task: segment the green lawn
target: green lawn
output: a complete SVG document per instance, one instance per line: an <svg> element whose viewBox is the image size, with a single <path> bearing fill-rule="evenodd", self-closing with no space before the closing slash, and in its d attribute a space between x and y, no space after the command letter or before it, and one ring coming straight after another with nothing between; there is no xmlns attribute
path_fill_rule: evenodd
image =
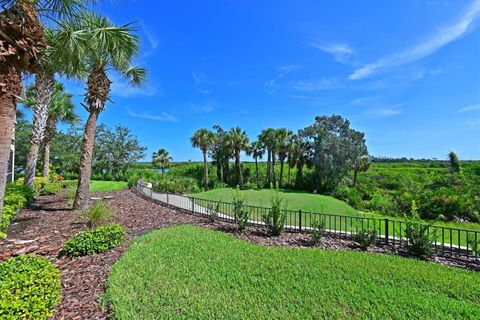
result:
<svg viewBox="0 0 480 320"><path fill-rule="evenodd" d="M350 251L330 251L315 249L290 249L275 247L261 247L220 232L186 225L154 231L137 239L114 266L108 279L105 300L111 307L115 319L327 319L480 319L480 273L473 272L391 255L384 255Z"/></svg>
<svg viewBox="0 0 480 320"><path fill-rule="evenodd" d="M128 187L128 183L127 182L119 181L108 181L92 180L90 183L90 192L104 192L122 190ZM77 180L65 180L64 183L71 185L75 187L77 186Z"/></svg>
<svg viewBox="0 0 480 320"><path fill-rule="evenodd" d="M311 222L316 219L308 212L320 212L337 215L343 215L355 217L378 218L377 226L383 235L385 228L384 218L405 221L400 217L392 217L374 213L362 212L356 210L344 202L333 197L297 191L287 190L280 190L281 196L285 199L287 209L294 210L302 210L302 226L309 226ZM344 230L355 232L362 229L373 227L373 224L367 222L359 219L340 219L339 217L331 216L325 221L327 229ZM254 190L251 189L239 191L246 198L246 204L255 206L266 207L270 207L270 201L273 191L268 189ZM227 188L221 188L191 195L196 198L215 201L230 202L233 200L235 189ZM460 244L465 246L467 243L467 234L464 232L451 231L445 230L443 234L440 232L437 233L437 241L452 239L453 244ZM474 230L480 230L480 224L476 223L460 223L436 221L433 224L440 226ZM405 224L401 225L389 222L390 236L404 236ZM292 225L299 225L299 217L298 213L290 213L287 217L287 224ZM251 219L261 221L261 214L251 214ZM224 207L223 213L233 215L230 207ZM214 209L211 204L199 201L197 204L206 206Z"/></svg>

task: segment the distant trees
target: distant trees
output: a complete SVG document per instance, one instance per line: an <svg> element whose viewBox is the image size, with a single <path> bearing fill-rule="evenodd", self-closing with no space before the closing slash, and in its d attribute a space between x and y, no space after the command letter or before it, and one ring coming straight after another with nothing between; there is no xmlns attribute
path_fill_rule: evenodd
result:
<svg viewBox="0 0 480 320"><path fill-rule="evenodd" d="M251 156L253 157L255 162L256 176L256 180L257 188L260 188L259 171L258 163L258 159L261 159L264 153L264 147L259 141L255 141L250 144L250 145L247 150L247 155Z"/></svg>
<svg viewBox="0 0 480 320"><path fill-rule="evenodd" d="M239 186L243 189L244 187L242 172L241 162L240 157L240 152L248 150L248 144L249 140L246 134L246 132L239 127L231 128L228 133L227 144L229 144L233 150L235 159L235 164L237 168L237 181Z"/></svg>
<svg viewBox="0 0 480 320"><path fill-rule="evenodd" d="M461 171L460 163L458 157L455 152L451 151L448 154L448 158L450 170L453 173L460 173Z"/></svg>
<svg viewBox="0 0 480 320"><path fill-rule="evenodd" d="M156 167L160 168L162 172L162 176L165 176L165 170L170 167L170 163L173 159L169 156L169 152L162 148L152 154L152 162Z"/></svg>
<svg viewBox="0 0 480 320"><path fill-rule="evenodd" d="M191 143L194 148L199 148L202 152L203 156L204 168L204 180L205 190L208 190L208 170L207 153L209 149L213 146L215 141L215 134L207 129L202 128L202 129L197 130L191 138Z"/></svg>

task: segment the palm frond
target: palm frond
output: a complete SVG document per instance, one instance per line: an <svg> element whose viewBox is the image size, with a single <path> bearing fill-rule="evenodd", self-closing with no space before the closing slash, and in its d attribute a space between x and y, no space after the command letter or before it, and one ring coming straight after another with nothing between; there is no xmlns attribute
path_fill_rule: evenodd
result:
<svg viewBox="0 0 480 320"><path fill-rule="evenodd" d="M137 66L133 66L125 70L121 73L124 78L131 84L135 86L141 86L146 81L147 77L147 71L145 68Z"/></svg>

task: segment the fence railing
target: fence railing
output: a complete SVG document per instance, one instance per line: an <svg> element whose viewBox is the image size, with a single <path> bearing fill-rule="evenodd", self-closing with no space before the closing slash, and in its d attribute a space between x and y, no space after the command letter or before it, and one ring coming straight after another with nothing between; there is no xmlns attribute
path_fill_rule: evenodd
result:
<svg viewBox="0 0 480 320"><path fill-rule="evenodd" d="M302 231L309 232L314 221L320 221L324 223L326 232L339 235L350 236L364 229L373 229L377 230L378 240L383 243L394 246L403 246L407 243L405 228L411 222L387 218L378 218L359 216L354 216L285 209L286 217L285 229L291 231ZM427 233L434 238L433 246L436 254L458 258L465 258L480 261L480 230L474 230L435 225L421 224L427 228ZM233 203L203 199L195 197L165 192L156 191L148 184L140 180L137 184L137 192L144 196L177 208L190 211L195 214L212 215L219 219L232 222L236 221L235 211ZM248 223L254 225L264 225L263 216L269 213L270 208L250 205L244 205L244 209L249 211L249 218Z"/></svg>

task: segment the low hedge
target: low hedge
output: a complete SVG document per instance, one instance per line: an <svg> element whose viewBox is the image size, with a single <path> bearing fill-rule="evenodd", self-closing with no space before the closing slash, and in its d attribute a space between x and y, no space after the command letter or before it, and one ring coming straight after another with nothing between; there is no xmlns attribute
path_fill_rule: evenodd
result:
<svg viewBox="0 0 480 320"><path fill-rule="evenodd" d="M6 237L5 231L6 231L10 224L11 219L13 219L17 213L18 209L22 208L29 204L33 201L34 193L32 189L28 186L22 184L16 183L10 183L12 184L7 184L6 189L4 201L4 205L0 219L0 240Z"/></svg>
<svg viewBox="0 0 480 320"><path fill-rule="evenodd" d="M0 319L45 319L52 316L58 303L61 290L61 285L60 281L61 273L51 262L44 258L25 255L10 259L0 264Z"/></svg>
<svg viewBox="0 0 480 320"><path fill-rule="evenodd" d="M125 232L123 227L119 225L107 225L83 232L78 233L65 243L63 248L64 252L68 257L73 258L107 251L121 244L125 235Z"/></svg>

